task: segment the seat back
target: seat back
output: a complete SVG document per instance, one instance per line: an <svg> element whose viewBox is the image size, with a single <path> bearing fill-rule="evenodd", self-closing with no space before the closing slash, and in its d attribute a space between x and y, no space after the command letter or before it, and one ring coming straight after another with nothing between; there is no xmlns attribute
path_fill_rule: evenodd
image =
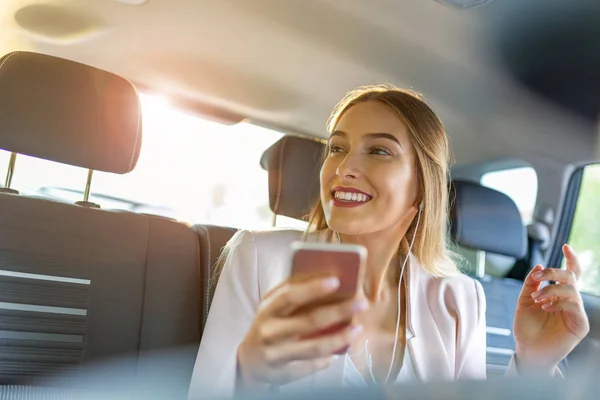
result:
<svg viewBox="0 0 600 400"><path fill-rule="evenodd" d="M173 387L185 394L189 385L200 337L199 246L197 235L187 226L165 218L104 210L0 192L0 381L4 383L33 383L46 376L58 374L65 378L79 377L91 364L121 357L118 379L132 383L159 376L151 361L151 354L162 349L185 347L188 351L174 359L165 372L179 380ZM98 169L114 173L126 173L136 165L141 140L140 108L136 91L129 82L110 73L69 61L33 53L16 53L3 57L0 64L0 148L94 170ZM10 114L3 111L9 102L14 109ZM108 379L102 385L112 385Z"/></svg>
<svg viewBox="0 0 600 400"><path fill-rule="evenodd" d="M193 227L198 236L200 243L200 248L202 256L200 260L200 294L202 306L200 311L201 315L202 329L206 322L208 315L216 282L213 273L214 268L224 247L238 230L234 228L211 225L197 225Z"/></svg>

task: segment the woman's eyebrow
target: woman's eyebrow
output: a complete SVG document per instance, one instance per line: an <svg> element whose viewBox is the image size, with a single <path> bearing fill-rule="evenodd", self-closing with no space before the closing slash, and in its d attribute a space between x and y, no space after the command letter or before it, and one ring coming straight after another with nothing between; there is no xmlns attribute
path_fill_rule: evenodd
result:
<svg viewBox="0 0 600 400"><path fill-rule="evenodd" d="M372 139L382 138L387 139L393 141L399 145L402 149L402 145L399 140L395 135L387 133L367 133L363 135Z"/></svg>
<svg viewBox="0 0 600 400"><path fill-rule="evenodd" d="M403 147L399 140L395 135L387 133L366 133L362 136L371 139L376 139L381 138L385 139L390 140L396 143L397 143L402 149ZM336 130L330 135L329 139L330 139L337 136L339 137L346 138L349 136L345 132L340 130Z"/></svg>
<svg viewBox="0 0 600 400"><path fill-rule="evenodd" d="M343 138L347 138L347 134L344 132L339 130L335 130L330 136L329 139L334 138L332 137L338 136Z"/></svg>

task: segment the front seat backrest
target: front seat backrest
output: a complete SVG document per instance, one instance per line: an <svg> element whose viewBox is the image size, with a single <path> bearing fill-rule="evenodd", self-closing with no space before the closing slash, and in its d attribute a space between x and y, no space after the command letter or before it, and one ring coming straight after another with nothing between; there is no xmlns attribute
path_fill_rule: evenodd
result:
<svg viewBox="0 0 600 400"><path fill-rule="evenodd" d="M89 362L131 355L119 370L119 378L134 385L137 379L146 379L157 371L145 362L150 351L187 345L191 349L161 373L177 373L181 394L185 394L190 380L200 335L199 260L200 254L197 236L189 227L167 219L124 212L115 212L11 194L0 193L0 332L0 380L4 383L30 382L35 378L51 374L78 377ZM0 148L89 169L122 174L130 171L136 165L141 143L141 123L140 106L136 89L126 80L108 72L63 59L33 53L17 52L0 59Z"/></svg>

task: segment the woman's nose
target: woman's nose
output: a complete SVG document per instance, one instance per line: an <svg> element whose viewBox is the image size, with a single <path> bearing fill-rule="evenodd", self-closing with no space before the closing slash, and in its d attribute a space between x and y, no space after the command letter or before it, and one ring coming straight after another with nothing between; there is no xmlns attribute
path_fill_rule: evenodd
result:
<svg viewBox="0 0 600 400"><path fill-rule="evenodd" d="M348 153L341 163L339 164L336 172L339 177L343 179L356 179L360 177L362 173L362 169L360 159L361 158L352 153Z"/></svg>

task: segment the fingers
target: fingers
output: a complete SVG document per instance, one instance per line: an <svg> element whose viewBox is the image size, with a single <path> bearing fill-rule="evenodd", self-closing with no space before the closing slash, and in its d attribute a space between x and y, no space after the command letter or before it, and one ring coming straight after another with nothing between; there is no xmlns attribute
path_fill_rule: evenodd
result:
<svg viewBox="0 0 600 400"><path fill-rule="evenodd" d="M267 364L273 367L293 361L302 360L309 360L327 357L332 355L341 348L347 347L362 331L363 327L360 325L352 325L337 333L312 339L302 340L291 342L286 342L265 348L265 352L263 358Z"/></svg>
<svg viewBox="0 0 600 400"><path fill-rule="evenodd" d="M541 306L544 311L551 312L557 312L562 311L570 313L575 314L579 313L582 309L580 302L572 301L561 299L555 301L546 303Z"/></svg>
<svg viewBox="0 0 600 400"><path fill-rule="evenodd" d="M288 316L300 308L313 302L327 297L335 292L340 284L339 278L323 278L300 283L283 285L270 296L261 303L262 313L271 316Z"/></svg>
<svg viewBox="0 0 600 400"><path fill-rule="evenodd" d="M581 277L581 273L582 273L578 257L570 245L565 244L562 249L566 262L566 269L574 274L577 280Z"/></svg>
<svg viewBox="0 0 600 400"><path fill-rule="evenodd" d="M368 302L365 300L350 300L345 302L318 307L314 309L297 316L282 318L275 318L265 322L260 329L261 340L265 343L273 343L289 337L305 336L324 329L339 323L351 320L355 315L368 309Z"/></svg>
<svg viewBox="0 0 600 400"><path fill-rule="evenodd" d="M556 268L548 268L541 270L537 270L530 274L532 280L538 283L538 284L544 281L554 281L558 282L562 284L577 285L577 278L574 272L570 270L564 270Z"/></svg>
<svg viewBox="0 0 600 400"><path fill-rule="evenodd" d="M527 276L524 282L521 292L519 300L523 302L527 303L531 302L531 295L539 289L540 282L534 279L533 275L539 272L544 270L543 266L537 264L530 272Z"/></svg>
<svg viewBox="0 0 600 400"><path fill-rule="evenodd" d="M567 285L573 285L576 289L578 280L581 274L581 271L577 256L569 245L563 245L563 251L568 269L564 270L555 268L545 268L541 265L536 265L527 276L524 283L520 298L523 304L527 304L531 301L532 295L540 290L540 285L542 282L553 281Z"/></svg>
<svg viewBox="0 0 600 400"><path fill-rule="evenodd" d="M533 293L532 293L531 297L537 302L541 302L545 300L552 301L559 299L579 299L579 294L575 286L568 284L562 284L560 285L550 285L543 288Z"/></svg>

